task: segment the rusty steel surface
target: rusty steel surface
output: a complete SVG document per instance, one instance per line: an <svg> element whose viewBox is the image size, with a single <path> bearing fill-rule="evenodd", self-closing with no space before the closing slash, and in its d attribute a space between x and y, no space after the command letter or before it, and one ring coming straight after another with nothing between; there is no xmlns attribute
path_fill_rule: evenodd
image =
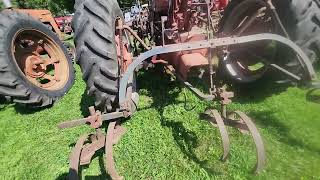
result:
<svg viewBox="0 0 320 180"><path fill-rule="evenodd" d="M69 78L69 70L68 61L59 45L52 39L48 36L42 32L32 29L22 29L14 35L12 42L12 50L14 58L21 71L30 82L35 85L43 89L48 90L56 90L64 87L67 82Z"/></svg>
<svg viewBox="0 0 320 180"><path fill-rule="evenodd" d="M213 109L214 110L209 110L209 112L208 112L212 118L210 118L210 122L212 123L216 123L220 132L221 136L221 138L223 146L223 154L221 158L224 162L226 160L229 154L230 150L230 142L228 133L223 119L218 111Z"/></svg>
<svg viewBox="0 0 320 180"><path fill-rule="evenodd" d="M258 173L262 171L266 163L266 154L263 141L259 132L257 128L251 119L244 113L240 111L236 111L231 113L232 114L234 114L238 116L239 116L241 122L242 120L246 125L254 140L254 141L256 148L257 157L257 161L255 169L255 173Z"/></svg>
<svg viewBox="0 0 320 180"><path fill-rule="evenodd" d="M83 146L88 136L89 135L84 135L80 137L72 151L69 162L70 169L69 170L69 174L67 179L72 180L79 180L79 171L80 157L82 149Z"/></svg>
<svg viewBox="0 0 320 180"><path fill-rule="evenodd" d="M121 180L124 178L118 174L116 169L114 160L113 155L114 135L116 124L118 122L110 122L108 126L107 135L105 144L106 162L106 169L109 174L110 175L112 179L117 180Z"/></svg>
<svg viewBox="0 0 320 180"><path fill-rule="evenodd" d="M73 128L79 126L84 125L86 124L91 125L91 122L95 122L98 121L98 116L94 115L95 116L88 116L90 117L80 119L63 122L58 125L58 128L63 129L69 128ZM126 116L124 112L112 112L114 113L101 114L100 118L102 122L107 121L113 121L116 119L126 117ZM101 124L100 122L99 124Z"/></svg>
<svg viewBox="0 0 320 180"><path fill-rule="evenodd" d="M105 146L106 136L103 134L102 134L101 130L98 129L95 134L90 135L90 139L91 143L83 146L82 149L80 157L80 165L87 165L91 163L91 160L94 155L96 152L97 151Z"/></svg>
<svg viewBox="0 0 320 180"><path fill-rule="evenodd" d="M125 133L126 129L118 125L119 121L114 121L109 123L106 136L101 129L102 123L98 126L92 125L90 126L95 129L95 133L88 135L84 135L80 137L72 151L70 158L70 168L69 172L68 179L73 179L77 180L81 178L78 176L82 173L79 172L80 166L81 166L90 164L93 157L99 149L105 148L106 154L106 160L105 162L106 168L112 179L123 179L118 174L116 170L114 161L113 156L113 147L121 138ZM89 109L91 116L95 116L98 111L95 111L93 107L90 107ZM96 122L91 122L94 124Z"/></svg>

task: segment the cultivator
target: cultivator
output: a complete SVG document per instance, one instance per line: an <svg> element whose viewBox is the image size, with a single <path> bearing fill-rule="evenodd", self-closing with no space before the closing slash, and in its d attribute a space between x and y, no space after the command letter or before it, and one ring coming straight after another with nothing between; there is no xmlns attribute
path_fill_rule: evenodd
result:
<svg viewBox="0 0 320 180"><path fill-rule="evenodd" d="M152 17L155 17L155 13L161 14L163 9L167 10L165 6L166 3L170 5L168 18L162 15L161 20L157 22L153 20L152 24L160 24L162 31L159 36L155 34L155 40L158 46L150 48L137 35L131 28L123 24L120 18L116 23L116 31L120 36L115 36L116 38L128 33L134 36L148 51L141 54L136 58L132 62L128 60L127 43L121 40L116 40L119 63L120 67L118 97L117 105L115 111L110 113L97 112L93 106L89 108L90 114L87 118L60 123L59 128L70 128L86 124L95 129L95 134L81 136L73 150L70 159L70 179L78 179L80 166L89 164L94 154L99 150L104 148L106 157L106 168L112 179L122 179L122 177L117 173L113 156L113 145L117 143L125 132L125 129L121 125L122 120L130 117L135 113L137 101L133 97L134 92L132 88L134 73L145 67L152 67L152 64L162 63L164 67L196 95L203 100L213 102L220 102L219 110L215 109L209 109L205 113L208 117L209 122L219 129L222 138L223 151L222 160L226 160L229 154L230 148L230 142L226 126L234 127L238 129L242 132L251 134L255 144L257 153L257 163L255 169L256 173L260 172L266 164L266 158L264 144L258 129L250 118L245 113L238 111L229 112L227 106L232 103L231 99L235 94L232 92L228 92L221 80L217 79L217 71L218 67L213 61L217 55L232 75L234 75L239 80L247 77L238 75L238 69L233 69L228 54L229 47L234 46L253 44L259 44L267 42L276 42L288 47L296 53L299 65L303 68L303 76L294 74L277 64L264 61L265 68L272 68L281 72L293 79L298 81L303 80L311 80L315 79L315 72L306 54L293 42L289 39L279 35L264 32L254 34L223 37L224 36L213 37L212 32L214 28L212 17L212 11L218 11L218 13L226 1L221 1L221 4L216 4L218 1L193 2L195 1L151 1ZM191 68L204 66L208 68L209 90L209 94L205 94L193 86L187 80ZM260 1L267 6L261 9L271 9L272 15L284 33L286 32L273 7L271 1ZM261 8L258 8L253 18L250 16L241 28L241 32L245 31L260 13ZM196 30L192 30L194 26L199 27L200 20L207 25L205 34L198 33ZM108 126L106 134L102 133L103 122L108 122ZM184 21L182 16L191 18ZM200 17L205 16L205 18L197 19L197 14ZM191 11L187 11L181 7L191 9ZM152 33L158 32L153 28ZM178 13L183 11L182 15Z"/></svg>

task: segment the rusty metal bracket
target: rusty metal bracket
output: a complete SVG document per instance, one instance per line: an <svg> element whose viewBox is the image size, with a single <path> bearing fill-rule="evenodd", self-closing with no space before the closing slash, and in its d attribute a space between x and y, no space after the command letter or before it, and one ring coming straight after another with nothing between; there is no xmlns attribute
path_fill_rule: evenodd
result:
<svg viewBox="0 0 320 180"><path fill-rule="evenodd" d="M87 165L91 163L91 160L94 155L96 152L97 151L105 146L105 140L106 138L104 134L103 135L101 131L97 133L90 136L91 142L92 143L83 146L80 157L80 165Z"/></svg>
<svg viewBox="0 0 320 180"><path fill-rule="evenodd" d="M115 125L119 122L110 122L108 128L107 133L105 136L100 129L97 129L95 134L81 136L74 147L70 157L70 168L69 172L68 179L74 180L78 180L80 175L79 170L81 165L87 165L91 163L92 158L97 151L105 147L106 161L106 167L107 171L112 178L113 179L124 179L120 176L119 176L116 170L113 155L113 145L117 143L126 131L125 128Z"/></svg>
<svg viewBox="0 0 320 180"><path fill-rule="evenodd" d="M98 113L92 116L89 116L89 117L76 120L68 121L61 123L58 126L58 128L62 129L71 128L87 124L91 125L91 127L95 128L100 124L99 128L102 124L102 122L107 121L114 121L118 119L123 117L127 117L127 115L125 115L129 112L124 111L122 112L115 112L111 113L103 114L102 115ZM92 123L94 124L91 124Z"/></svg>

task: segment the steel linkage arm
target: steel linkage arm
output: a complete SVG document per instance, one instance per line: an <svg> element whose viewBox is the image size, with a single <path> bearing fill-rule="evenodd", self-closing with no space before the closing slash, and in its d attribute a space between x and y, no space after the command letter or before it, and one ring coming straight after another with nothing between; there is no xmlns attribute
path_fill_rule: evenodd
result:
<svg viewBox="0 0 320 180"><path fill-rule="evenodd" d="M145 60L156 55L175 52L193 50L197 49L210 48L215 48L232 45L239 44L243 44L252 42L269 40L278 42L285 45L289 47L300 57L299 62L305 71L309 80L316 80L316 74L314 69L307 55L303 52L301 48L292 41L282 36L274 34L266 33L261 34L251 35L247 36L235 37L227 37L201 41L195 42L176 44L169 45L163 46L158 46L142 54L133 61L130 65L120 81L119 96L119 104L122 109L126 109L126 91L129 80L132 76L137 67Z"/></svg>

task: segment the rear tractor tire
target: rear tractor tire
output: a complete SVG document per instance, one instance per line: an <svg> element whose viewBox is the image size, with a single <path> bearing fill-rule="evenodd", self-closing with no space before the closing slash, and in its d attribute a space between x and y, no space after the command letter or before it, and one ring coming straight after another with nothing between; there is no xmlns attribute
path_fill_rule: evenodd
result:
<svg viewBox="0 0 320 180"><path fill-rule="evenodd" d="M274 0L273 3L276 8L280 18L291 38L297 45L299 45L309 58L312 63L317 62L317 57L320 53L320 0ZM220 20L220 33L227 35L239 35L235 31L239 29L238 25L240 25L245 21L245 17L248 16L258 9L266 6L265 0L233 0L228 6L225 11L224 17ZM246 67L247 63L250 65L254 63L242 58L243 54L240 47L240 51L236 49L235 53L230 53L228 57L224 57L223 60L229 64L223 64L225 67L225 72L230 75L231 79L241 83L248 83L253 82L261 78L265 72L264 68L259 69L259 71L248 71ZM282 62L277 62L289 71L298 75L303 75L304 73L299 62L292 52L286 48L283 50L282 46L277 46L276 51L271 53L269 48L262 52L266 52L272 55L267 57L264 59L272 62L278 59L282 59ZM268 33L283 34L278 26L274 26L273 28L252 32L245 32L240 35L247 35L257 33ZM244 50L248 52L254 52L259 55L261 55L256 52L260 52L256 47ZM256 29L257 26L252 26L247 29ZM276 24L275 20L271 19L272 24ZM251 43L254 45L260 43ZM249 57L246 54L245 57Z"/></svg>
<svg viewBox="0 0 320 180"><path fill-rule="evenodd" d="M83 78L87 85L88 90L88 94L95 97L95 106L103 112L110 112L115 110L117 106L120 70L117 48L116 33L116 23L119 18L123 20L123 14L116 0L76 0L75 5L76 10L72 24L73 29L75 33L75 41L77 56L76 61L80 66L83 73ZM122 37L125 42L127 37Z"/></svg>
<svg viewBox="0 0 320 180"><path fill-rule="evenodd" d="M52 105L58 99L66 94L73 84L75 76L72 61L69 57L68 53L63 44L56 35L43 24L27 15L18 13L11 10L6 10L0 13L0 95L10 97L14 102L24 104L33 107L44 107Z"/></svg>

